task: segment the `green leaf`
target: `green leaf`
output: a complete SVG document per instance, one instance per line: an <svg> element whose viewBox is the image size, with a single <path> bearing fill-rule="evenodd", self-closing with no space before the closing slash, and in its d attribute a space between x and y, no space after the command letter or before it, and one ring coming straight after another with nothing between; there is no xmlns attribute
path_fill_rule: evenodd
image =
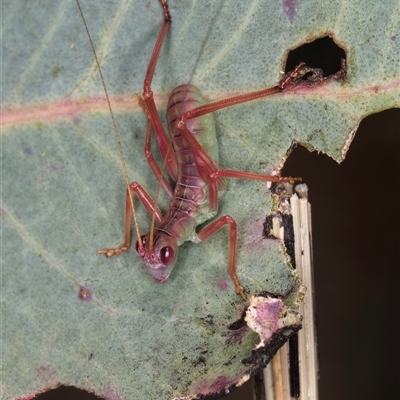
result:
<svg viewBox="0 0 400 400"><path fill-rule="evenodd" d="M105 398L156 399L189 398L197 394L220 393L246 379L256 366L244 363L260 340L257 334L245 326L239 333L228 326L241 318L246 305L235 293L227 269L229 247L227 233L222 231L201 244L185 243L180 249L178 263L171 278L164 284L155 283L146 274L134 250L110 260L95 254L97 249L111 246L123 238L125 186L114 134L88 41L75 1L3 1L2 40L2 224L3 238L2 301L2 396L6 399L37 393L62 384L83 388ZM168 94L180 83L193 82L210 101L274 85L279 81L287 52L300 44L329 34L347 51L348 80L300 89L215 112L221 168L267 173L278 169L293 140L342 161L362 117L400 104L399 1L322 2L318 1L188 2L171 0L172 25L158 63L153 88L160 113L164 114ZM141 92L146 66L163 20L158 1L82 2L114 108L131 179L139 182L154 195L157 185L143 154L146 117L137 103L136 93ZM232 180L220 205L220 215L230 214L238 223L238 276L251 294L263 291L282 295L299 290L299 282L279 244L262 237L262 224L273 203L264 183ZM149 216L139 206L139 221L142 232L149 228ZM276 338L265 346L269 358L279 345ZM163 196L160 206L165 211L169 202Z"/></svg>

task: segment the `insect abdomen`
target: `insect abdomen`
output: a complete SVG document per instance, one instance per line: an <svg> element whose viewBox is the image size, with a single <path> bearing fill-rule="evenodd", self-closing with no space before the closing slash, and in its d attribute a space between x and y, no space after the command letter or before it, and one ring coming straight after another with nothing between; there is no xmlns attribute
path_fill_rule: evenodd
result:
<svg viewBox="0 0 400 400"><path fill-rule="evenodd" d="M192 153L188 145L181 135L177 128L177 124L180 117L188 111L194 108L207 103L199 91L194 85L187 84L176 87L170 96L167 108L167 118L170 134L174 143L174 147L177 154L178 163L189 164L193 163L195 165ZM218 145L216 137L214 119L211 113L203 116L187 120L186 124L188 129L204 149L212 158L217 165L219 161L218 150Z"/></svg>
<svg viewBox="0 0 400 400"><path fill-rule="evenodd" d="M188 111L207 103L196 87L190 84L184 84L175 88L170 97L167 108L167 119L170 133L177 158L178 166L178 177L171 207L166 216L162 225L170 226L178 224L187 225L186 229L182 228L186 233L185 237L194 227L211 218L215 215L217 211L211 211L208 199L208 187L200 175L191 149L177 128L178 119ZM186 126L202 147L212 158L217 165L219 161L214 119L211 113L203 116L187 120Z"/></svg>

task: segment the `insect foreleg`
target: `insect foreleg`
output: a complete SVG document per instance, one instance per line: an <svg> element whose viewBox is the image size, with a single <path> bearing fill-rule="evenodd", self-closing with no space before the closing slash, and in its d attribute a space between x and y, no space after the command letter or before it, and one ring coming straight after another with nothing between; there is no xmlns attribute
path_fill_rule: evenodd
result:
<svg viewBox="0 0 400 400"><path fill-rule="evenodd" d="M131 227L132 209L130 201L130 196L127 190L126 201L126 206L125 229L125 237L124 244L120 247L112 249L102 249L97 251L98 254L104 254L109 257L120 254L127 251L131 244ZM136 182L132 182L129 187L132 193L136 194L139 199L146 209L150 215L155 215L155 220L160 224L163 218L161 212L154 202L153 200L143 187Z"/></svg>
<svg viewBox="0 0 400 400"><path fill-rule="evenodd" d="M227 215L218 219L207 226L200 231L197 236L201 242L211 236L221 229L223 226L228 224L230 229L229 237L230 247L230 254L228 271L235 285L236 293L240 295L243 299L247 299L244 291L244 287L241 285L236 273L236 254L237 232L237 226L235 220L231 216Z"/></svg>

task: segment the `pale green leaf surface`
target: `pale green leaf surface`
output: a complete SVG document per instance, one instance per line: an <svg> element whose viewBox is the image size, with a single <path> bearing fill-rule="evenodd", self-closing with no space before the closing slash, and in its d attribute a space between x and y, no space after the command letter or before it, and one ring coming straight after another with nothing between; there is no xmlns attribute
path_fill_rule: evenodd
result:
<svg viewBox="0 0 400 400"><path fill-rule="evenodd" d="M227 233L223 231L201 244L185 243L181 248L178 263L170 280L161 285L149 279L134 251L111 260L96 255L95 250L115 244L122 238L124 222L124 181L108 112L96 109L95 100L104 98L87 38L74 1L3 1L2 42L3 149L2 202L3 261L2 278L2 393L6 399L38 392L60 384L75 385L107 398L142 399L163 399L221 390L234 384L250 369L240 361L248 357L260 338L247 328L240 343L226 326L240 318L245 304L235 293L226 270L228 259ZM153 86L162 115L168 94L178 84L191 81L211 100L277 84L288 51L305 41L329 34L347 50L348 76L346 83L331 83L311 89L304 89L235 107L215 113L221 167L267 173L275 169L294 140L342 160L360 120L368 114L399 105L400 58L399 1L393 0L382 2L369 1L297 2L296 11L284 12L282 1L185 2L171 0L172 26L161 55ZM117 123L121 134L131 180L137 180L153 194L157 184L142 154L146 120L134 97L141 90L144 72L163 18L157 1L85 2L83 6L116 110ZM230 214L238 221L238 275L249 292L267 291L281 295L298 286L297 279L285 260L278 243L262 238L262 222L271 209L271 199L263 183L232 180L220 205L220 215ZM149 218L139 206L139 220L142 231L149 227ZM90 289L91 300L80 300L78 294L81 287ZM119 96L130 101L131 109L124 108ZM87 100L92 108L81 108L79 101ZM164 211L169 204L163 196L161 206Z"/></svg>

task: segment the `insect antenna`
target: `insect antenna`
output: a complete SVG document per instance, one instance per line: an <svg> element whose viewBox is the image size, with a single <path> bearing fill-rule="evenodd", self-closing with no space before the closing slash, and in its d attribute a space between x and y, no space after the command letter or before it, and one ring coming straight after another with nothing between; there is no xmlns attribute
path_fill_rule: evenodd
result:
<svg viewBox="0 0 400 400"><path fill-rule="evenodd" d="M138 243L138 250L143 252L143 244L141 238L137 216L136 211L134 206L132 193L130 187L130 183L127 170L126 164L119 133L116 123L110 100L103 75L97 55L94 44L91 37L83 12L80 5L79 0L76 0L77 5L85 28L95 60L99 73L101 81L105 95L108 107L112 120L113 128L118 146L119 151L125 179L130 201Z"/></svg>

